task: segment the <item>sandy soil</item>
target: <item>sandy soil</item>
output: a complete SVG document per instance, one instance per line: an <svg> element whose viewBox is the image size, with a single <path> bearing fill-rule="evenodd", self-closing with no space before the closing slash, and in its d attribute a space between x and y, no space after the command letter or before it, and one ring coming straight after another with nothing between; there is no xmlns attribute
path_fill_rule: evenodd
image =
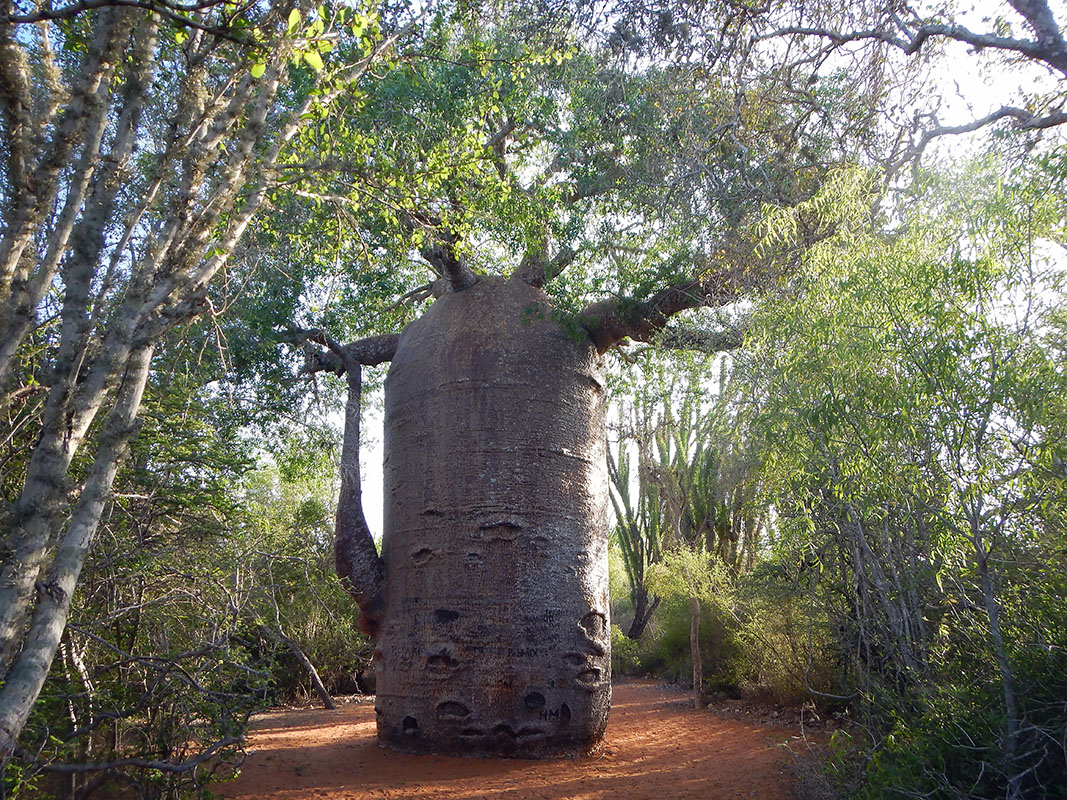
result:
<svg viewBox="0 0 1067 800"><path fill-rule="evenodd" d="M349 800L429 798L446 800L496 798L546 800L561 798L629 800L676 800L683 798L786 800L790 797L790 755L779 745L795 738L796 731L694 711L681 695L650 681L616 684L606 741L596 754L576 759L552 761L490 760L404 755L379 748L375 739L373 706L370 702L349 704L332 711L314 709L268 713L254 725L242 774L233 782L220 787L221 796L235 800Z"/></svg>

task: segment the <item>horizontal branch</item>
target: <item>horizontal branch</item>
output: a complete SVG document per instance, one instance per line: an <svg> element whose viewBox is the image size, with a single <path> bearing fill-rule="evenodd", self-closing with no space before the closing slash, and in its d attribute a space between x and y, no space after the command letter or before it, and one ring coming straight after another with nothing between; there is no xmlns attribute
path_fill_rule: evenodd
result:
<svg viewBox="0 0 1067 800"><path fill-rule="evenodd" d="M941 38L968 44L977 50L990 49L1016 53L1048 65L1067 76L1067 46L1047 2L1043 0L1009 0L1010 5L1022 16L1037 35L1036 40L977 32L958 24L932 22L910 27L898 18L893 18L900 31L900 36L884 28L849 31L841 31L826 27L788 26L761 35L758 39L765 40L783 36L805 36L825 39L835 46L862 41L879 41L897 48L908 55L916 54L930 38Z"/></svg>
<svg viewBox="0 0 1067 800"><path fill-rule="evenodd" d="M974 132L1003 119L1015 119L1015 127L1020 130L1042 130L1067 123L1067 112L1057 111L1042 115L1033 113L1016 107L1004 106L983 117L956 126L937 126L923 132L918 142L906 149L905 153L887 170L891 173L901 166L920 156L935 139Z"/></svg>
<svg viewBox="0 0 1067 800"><path fill-rule="evenodd" d="M350 365L376 366L391 360L395 353L400 334L386 334L364 338L346 345L341 345L320 329L291 329L278 334L277 338L281 342L304 347L306 362L302 372L309 374L320 372L331 372L339 376L345 374ZM326 351L311 347L311 343L327 346Z"/></svg>
<svg viewBox="0 0 1067 800"><path fill-rule="evenodd" d="M343 346L345 362L367 366L375 366L392 360L397 348L400 336L399 334L385 334L368 337Z"/></svg>
<svg viewBox="0 0 1067 800"><path fill-rule="evenodd" d="M224 0L205 0L201 2L186 4L161 2L161 0L82 0L59 8L40 8L32 13L17 15L0 12L0 24L28 24L71 19L86 12L102 8L118 7L137 8L159 15L179 25L202 30L209 34L241 44L253 44L248 35L235 35L228 27L207 25L185 15L225 5Z"/></svg>
<svg viewBox="0 0 1067 800"><path fill-rule="evenodd" d="M579 316L579 320L598 349L603 352L626 338L653 343L672 316L684 310L701 307L719 307L736 298L741 287L730 276L715 274L670 286L644 301L629 299L601 301L588 307Z"/></svg>

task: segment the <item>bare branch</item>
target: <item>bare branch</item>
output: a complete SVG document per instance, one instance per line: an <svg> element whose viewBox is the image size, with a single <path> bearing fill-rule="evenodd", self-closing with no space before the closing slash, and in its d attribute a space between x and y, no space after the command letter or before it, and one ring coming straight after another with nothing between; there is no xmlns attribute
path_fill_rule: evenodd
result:
<svg viewBox="0 0 1067 800"><path fill-rule="evenodd" d="M218 6L225 5L224 0L206 0L202 2L189 4L169 3L162 0L80 0L79 2L60 8L46 8L39 6L35 12L19 15L0 12L0 25L19 24L29 24L70 19L86 12L102 8L124 7L141 9L158 15L180 25L201 30L208 34L240 44L253 44L248 36L235 34L225 25L214 26L205 24L188 15L197 13Z"/></svg>
<svg viewBox="0 0 1067 800"><path fill-rule="evenodd" d="M226 737L203 751L194 758L177 763L139 758L129 758L106 762L71 764L52 763L43 767L44 772L67 774L81 774L94 772L115 770L124 767L133 767L156 770L172 774L186 772L193 769L214 757L222 749L231 745L244 743L243 737Z"/></svg>
<svg viewBox="0 0 1067 800"><path fill-rule="evenodd" d="M390 306L385 309L386 312L394 311L400 308L407 303L416 303L421 302L431 297L439 297L447 291L446 281L442 277L437 280L423 285L404 294Z"/></svg>
<svg viewBox="0 0 1067 800"><path fill-rule="evenodd" d="M899 36L883 28L843 31L817 26L787 26L761 35L758 40L766 40L784 36L800 36L822 38L837 46L863 41L879 41L897 48L908 55L916 54L930 38L943 38L969 44L977 49L993 49L1016 53L1047 64L1062 73L1067 74L1067 52L1063 48L1063 39L1056 33L1053 39L1046 28L1046 36L1036 41L975 32L957 24L929 23L918 26L912 30L906 30ZM1046 4L1038 0L1034 3L1017 0L1013 4L1032 24L1036 25L1026 13L1021 10L1021 6L1041 6L1051 20L1051 15ZM1035 12L1037 18L1041 18L1040 13Z"/></svg>
<svg viewBox="0 0 1067 800"><path fill-rule="evenodd" d="M940 137L958 135L973 132L1002 119L1012 118L1016 120L1015 126L1020 130L1037 130L1050 128L1067 123L1067 112L1058 111L1043 115L1037 115L1016 107L1005 106L981 118L956 126L938 126L925 131L917 142L906 149L903 154L886 170L891 174L905 164L919 157L932 142Z"/></svg>

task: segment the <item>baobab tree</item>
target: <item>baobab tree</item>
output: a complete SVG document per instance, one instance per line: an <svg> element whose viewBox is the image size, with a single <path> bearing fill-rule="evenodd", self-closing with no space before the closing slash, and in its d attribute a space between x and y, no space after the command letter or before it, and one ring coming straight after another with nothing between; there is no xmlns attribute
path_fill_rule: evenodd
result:
<svg viewBox="0 0 1067 800"><path fill-rule="evenodd" d="M753 125L740 124L744 105L719 76L672 68L650 68L611 47L530 51L509 38L485 51L485 31L459 31L430 59L401 66L357 113L327 124L348 128L351 145L322 152L320 140L306 150L304 194L364 225L352 248L364 282L411 266L403 257L415 252L432 281L406 294L433 302L400 330L341 343L321 328L297 334L322 346L309 351L308 369L348 376L348 399L336 536L337 571L361 608L363 630L374 637L379 739L406 751L536 757L585 751L602 738L611 697L604 354L626 339L715 350L737 346L738 330L712 313L775 283L785 263L779 254L759 252L754 228L762 202L792 202L812 191L824 169L813 163L784 167L796 154L787 135L776 143L770 133L799 125L789 109L769 110ZM380 555L363 516L358 469L359 422L363 367L385 363L385 515ZM678 324L678 315L697 310L705 317ZM326 168L345 179L315 183ZM415 112L426 124L411 129Z"/></svg>
<svg viewBox="0 0 1067 800"><path fill-rule="evenodd" d="M603 736L610 699L610 663L603 354L624 338L652 339L673 314L699 305L722 305L739 286L735 275L711 272L623 308L614 302L593 304L572 320L561 320L541 287L547 277L544 266L521 265L508 276L476 275L448 255L439 261L448 285L430 309L397 335L368 338L343 346L318 333L313 335L330 348L315 364L347 375L349 390L336 542L337 570L361 607L363 629L374 637L379 738L402 750L503 755L540 756L586 750ZM361 367L391 361L386 383L385 532L379 556L363 515L358 468Z"/></svg>

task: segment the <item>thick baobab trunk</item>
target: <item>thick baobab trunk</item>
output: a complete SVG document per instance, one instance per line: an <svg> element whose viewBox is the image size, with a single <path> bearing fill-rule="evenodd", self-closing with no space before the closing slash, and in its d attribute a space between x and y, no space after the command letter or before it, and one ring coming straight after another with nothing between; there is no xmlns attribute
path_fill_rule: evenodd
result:
<svg viewBox="0 0 1067 800"><path fill-rule="evenodd" d="M600 355L584 330L568 330L555 320L542 292L518 280L483 277L473 286L444 296L402 333L386 382L384 567L385 597L375 656L379 740L404 751L491 756L538 757L583 752L599 741L606 726L610 697L604 400Z"/></svg>

